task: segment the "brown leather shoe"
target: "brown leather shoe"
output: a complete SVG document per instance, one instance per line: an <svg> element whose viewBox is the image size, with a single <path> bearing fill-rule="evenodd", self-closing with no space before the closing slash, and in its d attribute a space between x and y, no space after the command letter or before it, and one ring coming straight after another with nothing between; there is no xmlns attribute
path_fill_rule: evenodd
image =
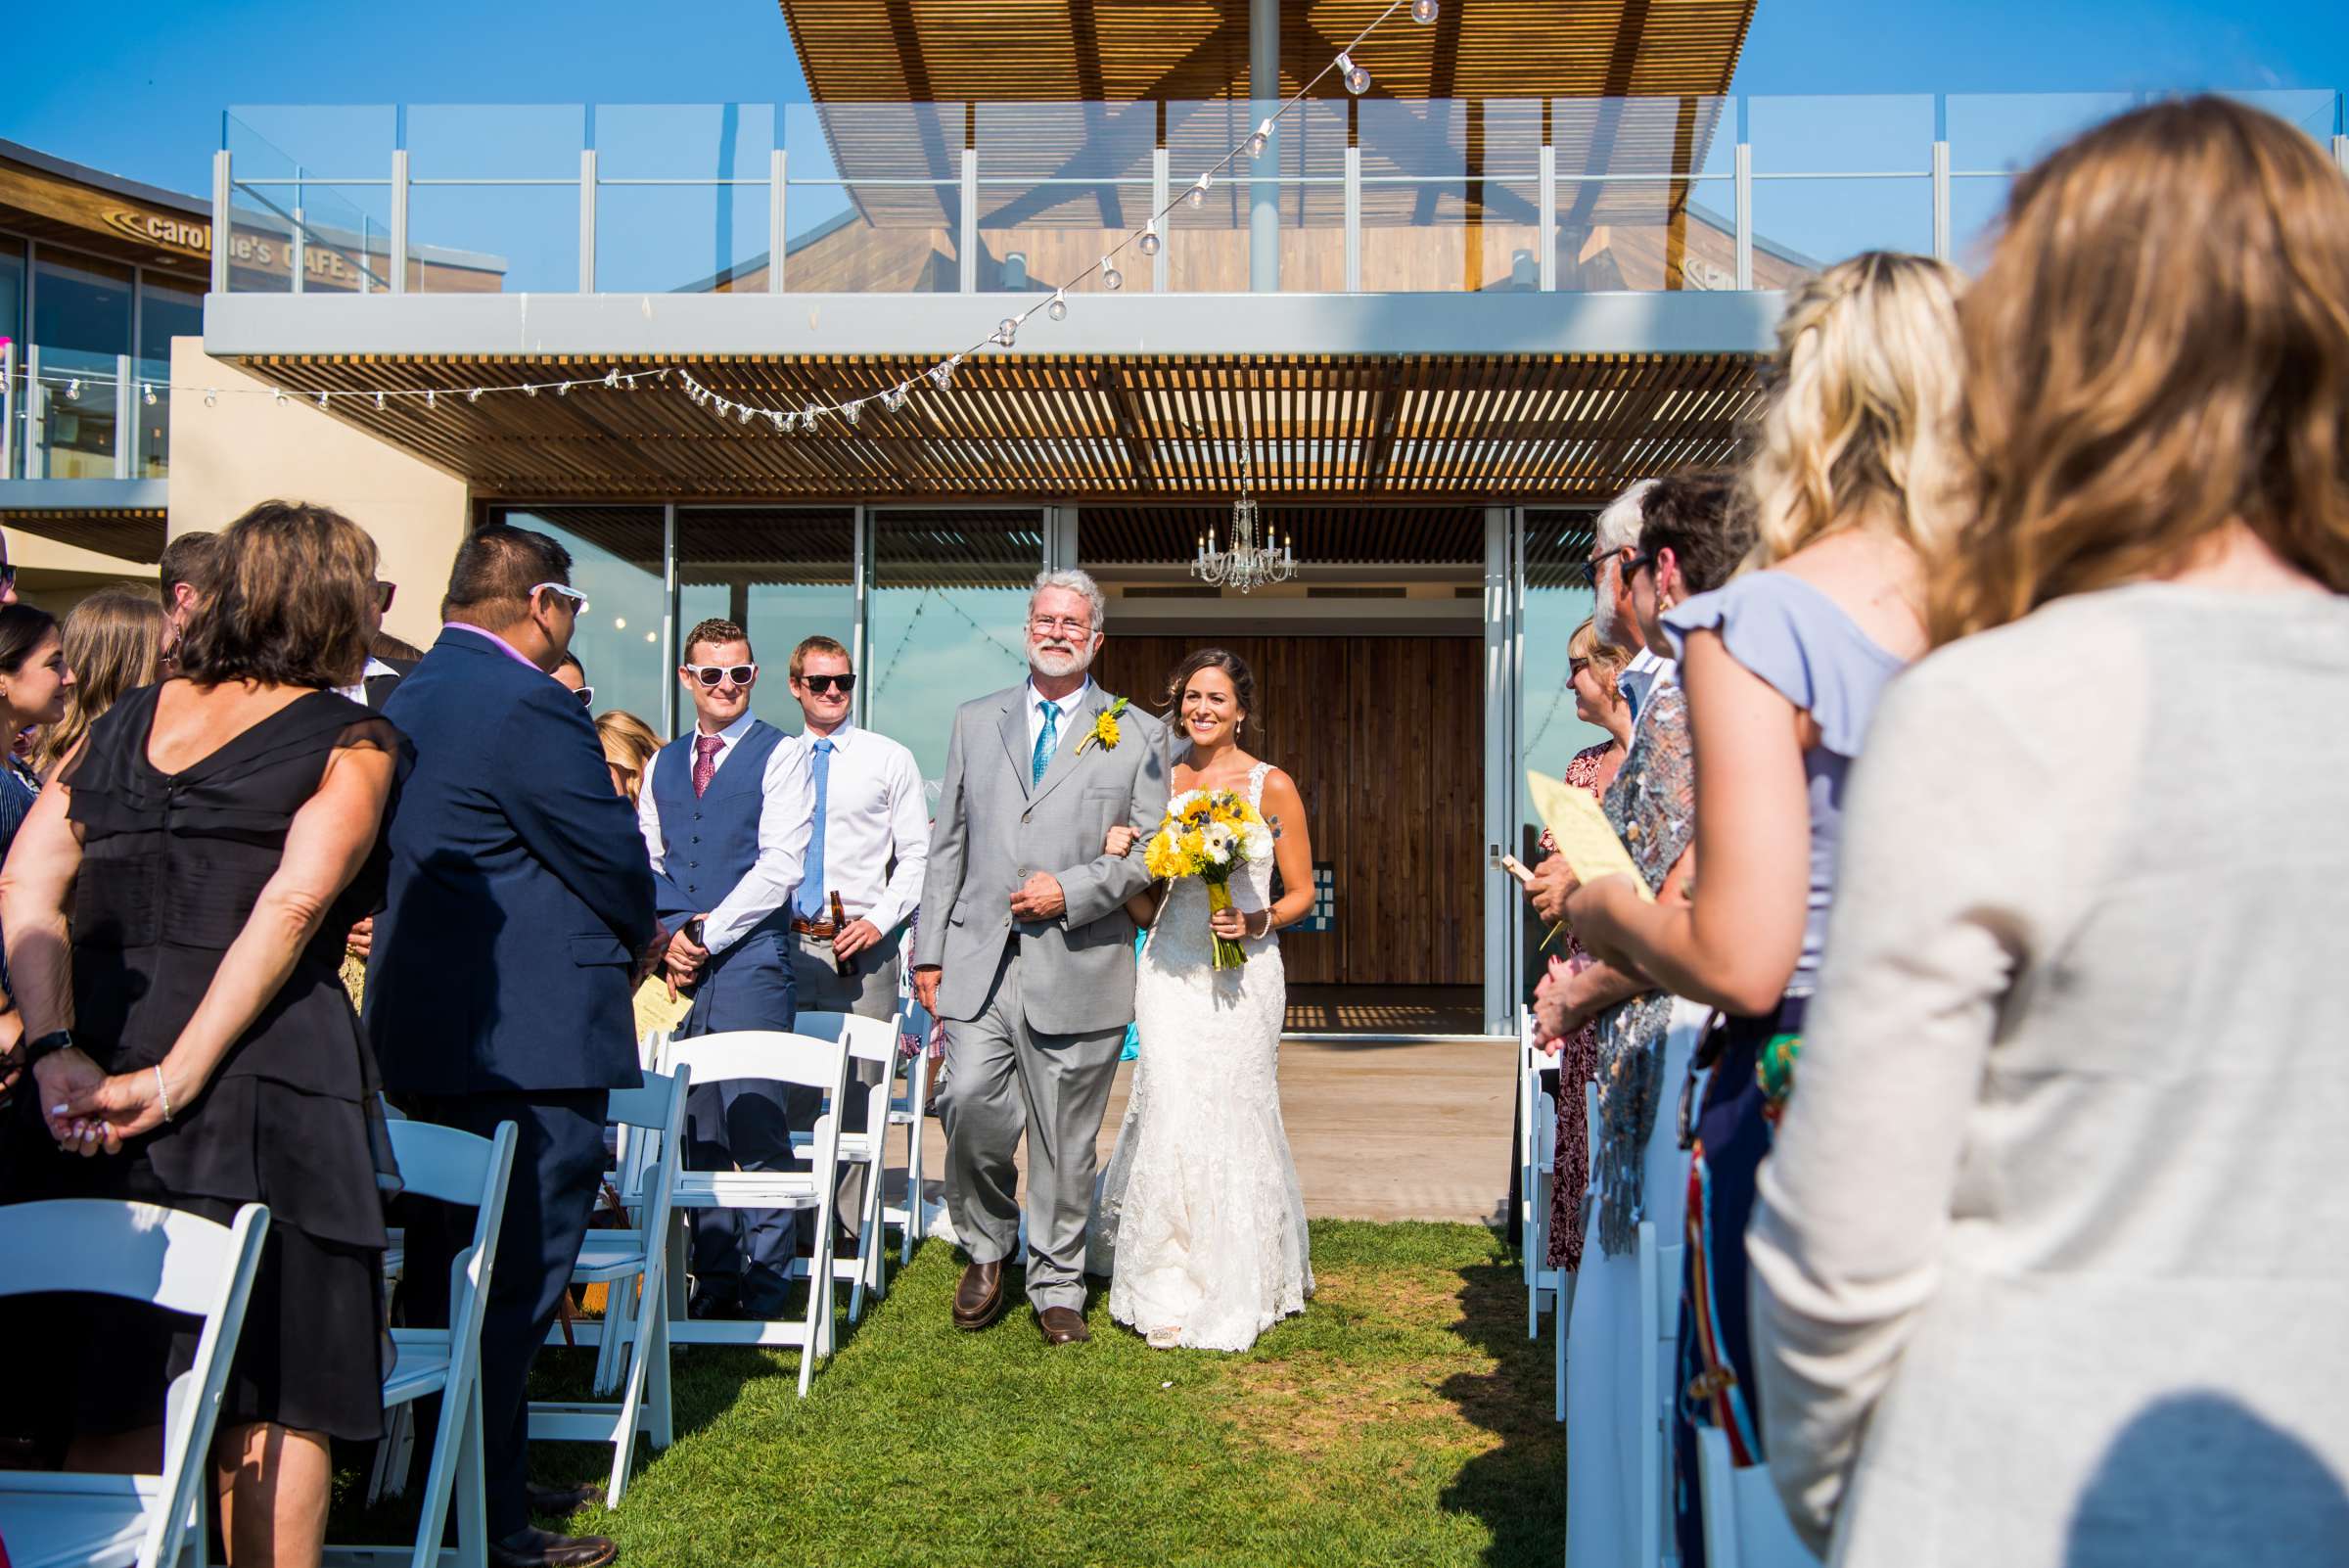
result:
<svg viewBox="0 0 2349 1568"><path fill-rule="evenodd" d="M491 1568L602 1568L618 1559L617 1545L607 1538L590 1536L571 1537L528 1527L505 1540L487 1543L486 1556Z"/></svg>
<svg viewBox="0 0 2349 1568"><path fill-rule="evenodd" d="M971 1263L964 1270L953 1300L952 1318L955 1328L967 1331L983 1330L995 1322L1003 1314L1005 1300L1002 1284L1002 1264L998 1262Z"/></svg>
<svg viewBox="0 0 2349 1568"><path fill-rule="evenodd" d="M1065 1307L1051 1307L1039 1310L1037 1316L1038 1324L1046 1344L1054 1346L1087 1342L1091 1338L1081 1314Z"/></svg>

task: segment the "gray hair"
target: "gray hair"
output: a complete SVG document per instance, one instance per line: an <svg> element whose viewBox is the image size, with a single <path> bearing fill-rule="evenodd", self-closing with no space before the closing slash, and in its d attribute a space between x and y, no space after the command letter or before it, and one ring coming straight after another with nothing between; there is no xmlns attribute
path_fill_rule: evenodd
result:
<svg viewBox="0 0 2349 1568"><path fill-rule="evenodd" d="M1594 524L1594 534L1599 555L1604 556L1628 547L1635 550L1639 544L1646 497L1658 481L1646 478L1630 485L1599 513Z"/></svg>
<svg viewBox="0 0 2349 1568"><path fill-rule="evenodd" d="M1033 619L1037 595L1049 589L1059 589L1080 594L1087 600L1090 608L1093 629L1098 632L1104 629L1106 618L1106 599L1095 580L1085 572L1076 569L1040 571L1035 578L1028 604L1028 614Z"/></svg>

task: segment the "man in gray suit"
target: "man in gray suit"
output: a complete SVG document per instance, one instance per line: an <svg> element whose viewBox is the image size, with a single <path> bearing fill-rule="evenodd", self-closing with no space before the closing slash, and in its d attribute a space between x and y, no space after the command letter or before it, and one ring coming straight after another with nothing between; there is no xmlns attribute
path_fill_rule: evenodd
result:
<svg viewBox="0 0 2349 1568"><path fill-rule="evenodd" d="M1030 597L1027 630L1031 676L1021 685L962 706L955 716L920 907L912 985L920 1002L946 1025L948 1077L942 1113L947 1141L947 1196L956 1232L971 1259L955 1294L952 1321L962 1330L986 1329L1005 1311L1001 1265L1019 1245L1014 1153L1024 1129L1029 1141L1027 1293L1049 1345L1085 1341L1082 1253L1096 1166L1095 1144L1134 999L1133 924L1123 906L1150 881L1140 857L1104 854L1108 829L1122 823L1151 833L1165 816L1170 766L1165 726L1136 708L1115 715L1116 742L1095 733L1119 701L1092 684L1087 671L1103 641L1104 597L1083 572L1040 573Z"/></svg>

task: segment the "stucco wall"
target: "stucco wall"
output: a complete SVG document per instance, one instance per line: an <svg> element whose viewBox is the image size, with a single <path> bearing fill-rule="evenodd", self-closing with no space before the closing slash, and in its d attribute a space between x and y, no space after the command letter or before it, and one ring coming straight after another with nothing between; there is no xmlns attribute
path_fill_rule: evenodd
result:
<svg viewBox="0 0 2349 1568"><path fill-rule="evenodd" d="M418 646L429 646L438 629L438 606L470 513L465 482L321 412L307 399L225 394L207 407L205 389L266 389L267 384L205 353L199 337L173 340L168 532L222 529L253 504L273 498L309 501L337 508L369 531L379 548L383 577L398 585L396 597L385 629Z"/></svg>

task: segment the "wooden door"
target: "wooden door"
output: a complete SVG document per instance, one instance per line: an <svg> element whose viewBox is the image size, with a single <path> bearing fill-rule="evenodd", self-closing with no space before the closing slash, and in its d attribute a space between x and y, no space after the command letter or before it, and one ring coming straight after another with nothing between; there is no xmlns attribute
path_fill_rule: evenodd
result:
<svg viewBox="0 0 2349 1568"><path fill-rule="evenodd" d="M1188 653L1212 640L1245 660L1256 675L1258 710L1242 732L1245 749L1287 769L1304 795L1314 858L1335 867L1334 930L1283 938L1287 975L1293 985L1479 985L1483 984L1481 833L1484 705L1479 642L1470 638L1334 636L1227 637L1120 636L1113 629L1093 672L1104 687L1157 713L1164 707L1166 677Z"/></svg>

